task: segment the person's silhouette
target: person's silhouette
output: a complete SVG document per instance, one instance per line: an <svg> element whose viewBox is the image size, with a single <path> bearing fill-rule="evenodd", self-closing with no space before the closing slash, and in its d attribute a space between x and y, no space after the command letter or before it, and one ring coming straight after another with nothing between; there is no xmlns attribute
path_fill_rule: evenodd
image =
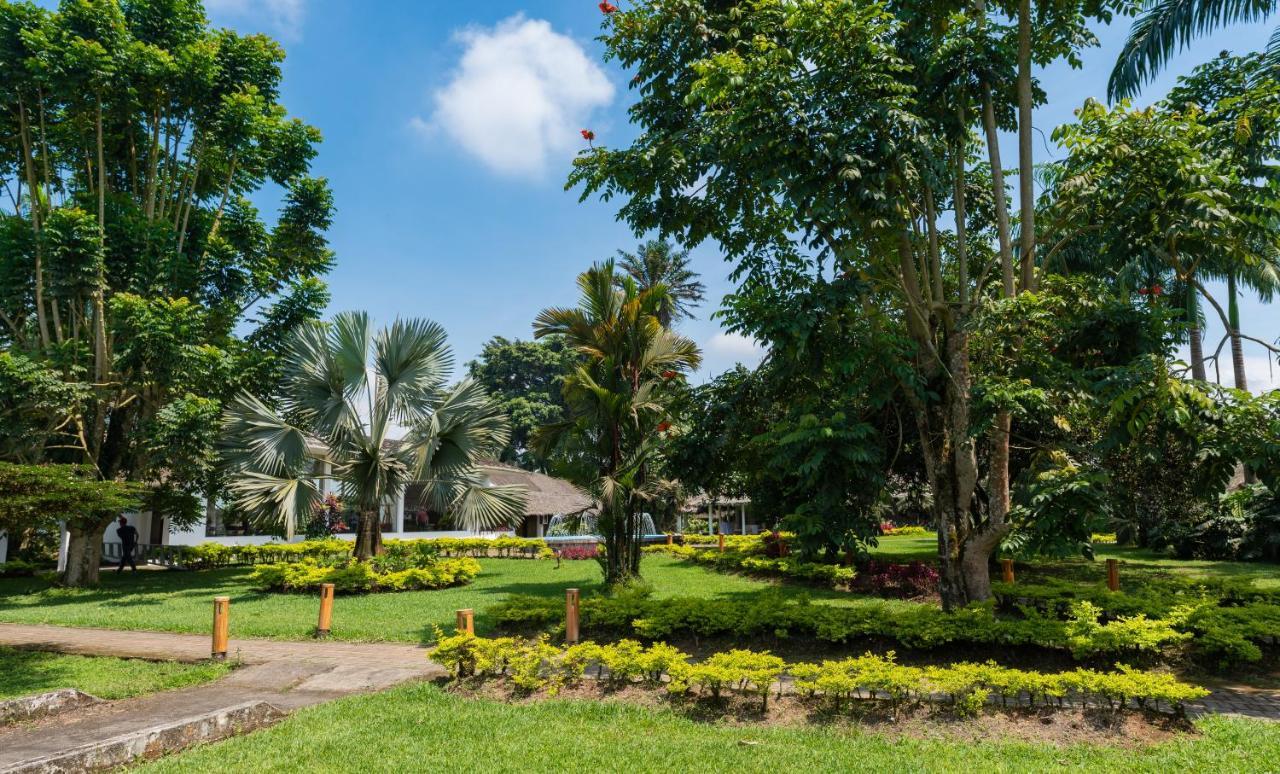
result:
<svg viewBox="0 0 1280 774"><path fill-rule="evenodd" d="M138 538L138 532L136 528L128 524L127 517L121 516L119 520L119 526L116 531L121 543L121 556L117 572L122 572L127 562L136 573L137 568L134 556Z"/></svg>

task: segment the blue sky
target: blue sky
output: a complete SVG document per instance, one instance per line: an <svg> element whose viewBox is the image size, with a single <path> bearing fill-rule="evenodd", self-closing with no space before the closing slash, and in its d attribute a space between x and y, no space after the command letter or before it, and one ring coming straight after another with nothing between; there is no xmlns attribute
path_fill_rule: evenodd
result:
<svg viewBox="0 0 1280 774"><path fill-rule="evenodd" d="M589 264L637 244L627 228L615 220L614 206L594 201L581 203L562 187L572 156L583 145L577 130L590 127L602 143L619 144L631 136L626 117L628 76L602 61L597 36L600 13L592 0L463 3L440 0L205 0L214 23L274 35L286 45L284 101L292 113L321 128L325 138L314 171L331 179L338 211L330 236L338 264L329 278L333 296L330 312L365 308L383 322L399 316L426 316L446 326L460 363L472 358L491 335L529 338L532 318L543 306L574 303L574 277ZM1037 147L1037 161L1053 157L1046 136L1088 97L1104 97L1106 78L1130 23L1123 19L1098 32L1102 45L1085 53L1081 71L1058 64L1039 74L1050 100L1035 116L1047 144ZM710 245L694 251L695 266L708 286L710 303L683 329L705 348L703 379L742 361L752 365L760 356L751 342L724 334L709 316L729 287L728 266ZM1264 47L1271 24L1239 26L1194 42L1137 101L1158 99L1178 75L1225 49L1245 51ZM1244 305L1245 332L1271 341L1279 333L1277 312L1250 298ZM1280 368L1271 368L1262 348L1248 348L1251 387L1280 387ZM1211 318L1205 346L1213 348L1222 331ZM1006 137L1005 165L1016 163L1016 146Z"/></svg>

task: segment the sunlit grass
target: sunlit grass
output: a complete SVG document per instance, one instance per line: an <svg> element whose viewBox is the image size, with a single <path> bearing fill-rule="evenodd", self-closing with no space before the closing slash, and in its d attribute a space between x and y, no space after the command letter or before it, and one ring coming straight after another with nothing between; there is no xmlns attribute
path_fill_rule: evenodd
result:
<svg viewBox="0 0 1280 774"><path fill-rule="evenodd" d="M210 662L195 664L61 654L0 647L0 699L37 694L65 688L74 688L103 699L115 699L194 685L222 677L230 668L230 664Z"/></svg>

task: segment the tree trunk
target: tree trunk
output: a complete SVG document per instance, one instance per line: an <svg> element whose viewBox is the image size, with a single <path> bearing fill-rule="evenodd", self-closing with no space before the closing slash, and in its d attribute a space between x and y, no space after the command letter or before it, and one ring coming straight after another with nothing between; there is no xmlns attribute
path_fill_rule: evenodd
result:
<svg viewBox="0 0 1280 774"><path fill-rule="evenodd" d="M66 565L62 579L64 585L70 587L84 587L96 585L99 581L99 570L102 558L103 537L106 529L116 516L109 514L96 523L76 525L72 523L68 524L69 539L66 560Z"/></svg>
<svg viewBox="0 0 1280 774"><path fill-rule="evenodd" d="M1239 312L1237 281L1235 273L1230 271L1227 278L1228 292L1228 318L1230 325L1229 337L1231 349L1235 388L1248 393L1248 384L1244 359ZM1257 482L1257 476L1249 465L1244 465L1244 480L1246 484L1253 484Z"/></svg>
<svg viewBox="0 0 1280 774"><path fill-rule="evenodd" d="M1021 290L1034 290L1035 212L1035 196L1033 162L1032 128L1031 35L1031 0L1019 0L1018 15L1018 60L1017 83L1019 147L1020 227L1020 246Z"/></svg>
<svg viewBox="0 0 1280 774"><path fill-rule="evenodd" d="M1188 325L1189 346L1192 374L1194 379L1203 382L1207 381L1207 374L1204 359L1202 339L1202 333L1199 321L1199 307L1197 293L1194 287L1188 282L1186 310Z"/></svg>
<svg viewBox="0 0 1280 774"><path fill-rule="evenodd" d="M355 558L360 561L365 561L376 555L383 553L380 517L378 511L361 512L359 526L354 551Z"/></svg>
<svg viewBox="0 0 1280 774"><path fill-rule="evenodd" d="M97 100L96 123L97 167L98 183L97 197L98 201L98 225L100 246L104 253L103 260L99 262L97 282L93 300L95 368L95 379L100 383L105 382L110 369L107 353L105 309L105 172L102 109L101 95Z"/></svg>

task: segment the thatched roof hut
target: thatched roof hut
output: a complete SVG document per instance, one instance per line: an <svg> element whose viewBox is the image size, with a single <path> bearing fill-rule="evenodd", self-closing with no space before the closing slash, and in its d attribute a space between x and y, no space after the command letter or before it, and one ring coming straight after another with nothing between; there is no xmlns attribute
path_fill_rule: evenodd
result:
<svg viewBox="0 0 1280 774"><path fill-rule="evenodd" d="M525 516L573 515L594 507L593 499L570 482L540 473L526 470L498 462L487 462L478 466L479 471L494 485L514 485L523 487L526 491Z"/></svg>

